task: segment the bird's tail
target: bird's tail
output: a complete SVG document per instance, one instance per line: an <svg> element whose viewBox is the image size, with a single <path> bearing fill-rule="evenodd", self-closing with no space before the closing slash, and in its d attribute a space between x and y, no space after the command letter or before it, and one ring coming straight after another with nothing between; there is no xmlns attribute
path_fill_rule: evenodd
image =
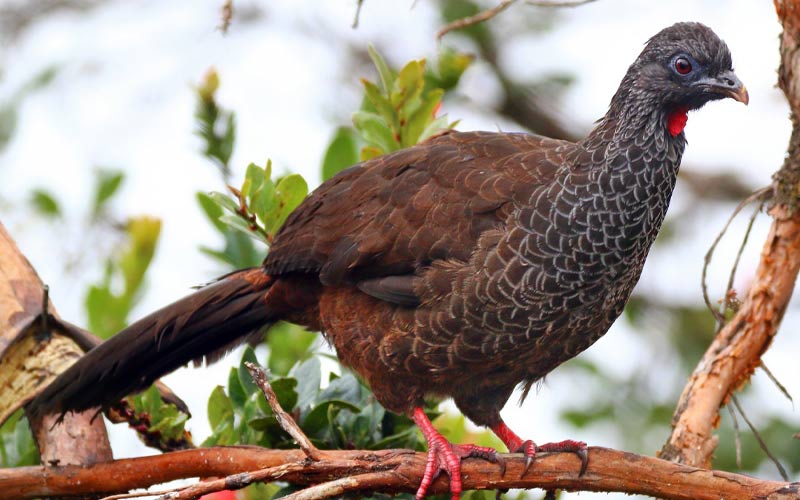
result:
<svg viewBox="0 0 800 500"><path fill-rule="evenodd" d="M160 377L192 361L214 361L236 345L259 334L264 327L276 321L280 313L269 306L267 297L275 281L258 267L232 273L190 295L143 318L91 350L57 378L27 406L32 415L86 410L99 406L108 407L128 395L146 388Z"/></svg>

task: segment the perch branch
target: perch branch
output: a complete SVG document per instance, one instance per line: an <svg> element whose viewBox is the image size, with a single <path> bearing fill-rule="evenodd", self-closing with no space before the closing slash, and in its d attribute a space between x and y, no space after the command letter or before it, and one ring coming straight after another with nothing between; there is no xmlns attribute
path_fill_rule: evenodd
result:
<svg viewBox="0 0 800 500"><path fill-rule="evenodd" d="M74 496L92 494L112 494L150 486L181 478L241 476L242 471L255 471L283 466L288 468L279 480L298 485L314 485L345 478L349 480L331 487L351 491L412 492L417 489L426 461L426 454L402 450L362 451L326 451L321 461L309 461L301 450L272 450L253 447L219 447L179 451L160 455L120 460L86 466L0 468L0 500L19 500L53 496ZM536 488L633 493L678 500L742 500L756 498L767 500L795 500L800 492L800 483L768 481L721 471L703 470L650 457L592 446L589 451L589 467L583 476L578 476L578 459L570 454L539 454L530 471L523 476L524 459L520 454L504 455L508 471L503 476L498 466L475 459L466 459L461 467L465 489ZM442 474L433 484L432 493L448 493L448 477ZM382 473L379 482L376 478L375 473Z"/></svg>

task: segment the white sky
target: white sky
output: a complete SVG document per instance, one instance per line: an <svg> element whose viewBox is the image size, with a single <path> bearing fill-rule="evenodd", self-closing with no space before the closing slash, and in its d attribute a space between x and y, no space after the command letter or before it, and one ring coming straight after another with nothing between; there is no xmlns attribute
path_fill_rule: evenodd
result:
<svg viewBox="0 0 800 500"><path fill-rule="evenodd" d="M300 171L315 185L323 151L335 126L346 122L360 100L359 76L339 64L347 46L374 43L394 64L435 53L437 18L429 2L365 1L358 30L350 29L356 1L290 0L234 3L244 10L255 3L265 15L253 23L234 23L224 38L216 30L220 0L198 0L191 2L113 2L91 11L50 15L1 52L0 100L11 95L21 84L54 63L61 67L55 83L25 100L14 140L0 158L0 196L13 204L3 220L46 283L62 316L83 323L82 291L101 275L99 265L79 275L65 276L60 252L87 253L74 229L34 225L24 212L24 197L33 187L46 187L57 193L73 218L87 211L93 166L124 168L129 175L118 201L119 214L149 213L165 219L161 241L150 275L148 292L134 316L143 315L189 292L189 287L218 275L220 268L197 251L198 244L216 244L216 237L194 204L194 192L220 189L217 173L199 154L199 142L192 133L194 97L189 87L212 65L221 75L220 103L237 112L239 136L233 162L238 179L247 163L272 158L276 167ZM561 22L550 34L506 40L500 63L520 79L547 70L563 70L578 77L562 104L568 125L587 126L603 114L622 75L650 36L675 21L694 20L708 24L729 44L737 73L750 91L750 107L731 102L713 103L690 117L686 132L689 142L683 163L707 169L729 168L743 175L754 187L767 184L782 160L790 131L786 106L775 84L779 27L770 2L606 0L559 12ZM721 212L693 222L685 245L652 255L639 286L655 294L697 302L702 256L727 215ZM581 434L558 423L556 409L579 396L577 387L554 372L543 389L520 409L510 404L504 414L512 427L542 442L567 438L582 439L593 445L615 446L617 437L590 429ZM466 97L444 107L451 117L462 118L460 130L510 128L479 109L497 98L496 87L479 63L465 75L461 92ZM192 431L199 443L207 434L204 399L213 385L224 383L228 367L221 363L207 370L180 371L166 381L190 401L195 415ZM624 377L648 349L639 338L619 325L586 354ZM800 342L789 335L798 318L796 304L766 361L793 394L800 394L795 359ZM754 404L776 406L798 421L791 408L761 376L754 381L759 395ZM761 225L741 267L741 288L753 271L765 230ZM144 453L125 430L113 433L119 456ZM722 290L726 264L712 273L712 290ZM493 22L507 22L528 6L516 5ZM690 200L678 187L672 212ZM732 256L722 249L721 259Z"/></svg>

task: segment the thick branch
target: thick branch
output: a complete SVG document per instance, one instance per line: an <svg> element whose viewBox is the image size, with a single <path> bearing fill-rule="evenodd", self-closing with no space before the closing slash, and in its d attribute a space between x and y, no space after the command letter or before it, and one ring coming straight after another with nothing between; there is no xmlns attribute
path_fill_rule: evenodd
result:
<svg viewBox="0 0 800 500"><path fill-rule="evenodd" d="M800 212L789 216L785 206L777 205L771 212L775 220L762 253L761 261L752 286L736 315L717 335L685 387L673 419L673 433L659 455L665 459L696 466L708 467L718 440L711 433L718 423L720 406L726 403L731 393L749 379L776 332L792 293L800 265Z"/></svg>
<svg viewBox="0 0 800 500"><path fill-rule="evenodd" d="M72 339L55 330L52 325L36 320L43 309L44 285L0 222L0 382L4 388L0 393L0 419L4 420L37 393L48 381L62 371L83 353L80 348ZM54 420L52 416L30 422L44 463L79 464L110 460L112 456L104 425L100 418L91 423L92 411L81 414L70 414L65 417L65 424L51 430ZM47 310L53 318L58 318L52 304L47 304Z"/></svg>
<svg viewBox="0 0 800 500"><path fill-rule="evenodd" d="M280 480L300 485L317 484L348 477L346 489L352 491L412 492L417 489L427 455L406 450L362 451L326 451L324 460L312 462L299 450L271 450L252 447L227 447L189 450L154 456L120 460L87 467L30 467L0 470L0 499L29 499L38 497L79 495L89 493L117 493L181 478L238 475L244 471L286 466ZM525 462L520 455L507 455L507 471L502 477L498 466L476 459L465 460L463 467L464 489L536 488L637 493L668 499L703 500L762 498L768 500L796 499L800 491L800 484L766 481L726 472L702 470L649 457L602 448L589 448L589 470L578 478L578 459L572 454L540 455L526 477L520 477ZM447 475L442 475L434 484L432 493L448 492ZM380 485L369 478L382 471ZM362 475L366 482L357 483Z"/></svg>
<svg viewBox="0 0 800 500"><path fill-rule="evenodd" d="M710 461L718 440L712 433L718 424L720 407L727 403L732 393L748 381L776 333L792 294L800 266L800 215L797 211L797 182L800 178L800 87L796 75L800 75L800 6L797 1L775 1L776 8L784 29L781 41L781 67L779 73L779 82L790 103L794 128L784 166L776 173L774 188L776 203L770 212L774 220L761 254L761 260L752 285L742 305L730 322L722 328L698 365L684 389L672 420L673 432L659 455L665 459L695 466L710 467Z"/></svg>

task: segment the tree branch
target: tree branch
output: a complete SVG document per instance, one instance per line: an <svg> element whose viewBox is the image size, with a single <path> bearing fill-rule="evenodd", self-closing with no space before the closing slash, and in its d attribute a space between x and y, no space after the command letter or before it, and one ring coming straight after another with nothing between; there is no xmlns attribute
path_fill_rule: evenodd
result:
<svg viewBox="0 0 800 500"><path fill-rule="evenodd" d="M465 28L489 20L496 16L516 2L516 0L504 0L497 5L497 6L480 12L472 16L458 19L447 24L438 30L436 35L436 39L439 40L447 34L452 31Z"/></svg>
<svg viewBox="0 0 800 500"><path fill-rule="evenodd" d="M684 388L672 420L673 431L660 453L661 458L693 466L710 467L710 460L719 439L711 434L718 424L720 407L729 401L731 394L748 381L776 333L792 294L800 266L800 213L796 210L799 197L797 189L800 172L800 83L794 76L800 74L800 6L794 1L775 1L777 13L785 29L781 39L781 67L779 73L779 83L790 103L793 130L785 163L775 175L773 187L775 203L770 212L773 218L773 224L762 251L761 258L753 283L737 313L718 333Z"/></svg>
<svg viewBox="0 0 800 500"><path fill-rule="evenodd" d="M279 480L298 485L320 484L347 478L347 480L321 489L327 491L353 491L412 492L416 490L426 461L426 454L402 450L364 451L326 451L323 461L313 462L300 450L272 450L253 447L219 447L174 452L161 455L121 460L89 466L33 467L0 470L0 499L27 499L50 496L74 496L92 493L117 493L187 477L240 477L242 472L284 467ZM505 455L507 470L503 477L498 466L476 459L466 459L461 467L465 489L535 488L636 493L667 499L691 500L746 499L785 500L796 499L800 491L800 483L787 483L761 480L746 476L719 471L703 470L654 458L592 446L589 451L589 468L583 476L578 477L578 459L572 454L539 454L530 471L523 477L524 460L519 454ZM432 493L447 493L448 489L447 476L443 475L434 482ZM232 481L226 481L225 488L230 489Z"/></svg>

